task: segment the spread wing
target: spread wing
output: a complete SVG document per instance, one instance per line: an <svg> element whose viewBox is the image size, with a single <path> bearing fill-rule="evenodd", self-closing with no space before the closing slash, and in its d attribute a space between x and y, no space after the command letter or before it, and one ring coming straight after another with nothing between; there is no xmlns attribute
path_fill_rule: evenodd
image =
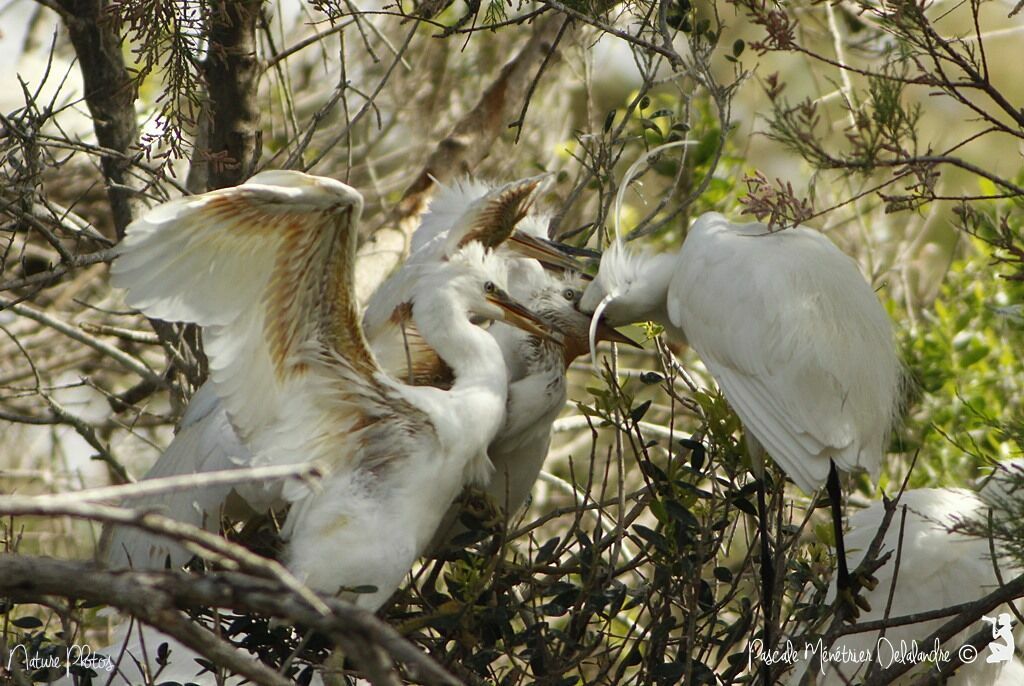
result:
<svg viewBox="0 0 1024 686"><path fill-rule="evenodd" d="M412 252L401 268L389 276L372 295L367 304L363 325L368 339L376 350L380 345L393 345L396 341L386 339L396 333L395 322L407 308L423 268L446 260L459 249L472 242L478 242L486 248L494 249L506 242L519 222L525 217L531 195L537 189L538 179L530 178L494 188L467 178L440 192L432 202L412 240Z"/></svg>
<svg viewBox="0 0 1024 686"><path fill-rule="evenodd" d="M843 469L862 467L873 473L878 469L892 419L901 374L888 316L854 262L820 233L803 227L765 236L763 225L732 226L721 215L707 215L695 223L682 248L678 268L669 289L668 308L671 323L681 327L745 425L800 488L810 493L826 481L830 457Z"/></svg>
<svg viewBox="0 0 1024 686"><path fill-rule="evenodd" d="M383 442L365 440L367 432L377 433L397 423L432 434L426 414L407 403L381 371L362 334L352 283L357 225L363 200L355 190L335 180L287 171L263 172L240 186L164 203L130 226L112 270L113 285L127 289L127 302L153 317L202 325L204 345L210 362L210 381L242 443L253 453L253 463L268 464L315 460L330 468L389 459L381 450L402 451L401 438Z"/></svg>

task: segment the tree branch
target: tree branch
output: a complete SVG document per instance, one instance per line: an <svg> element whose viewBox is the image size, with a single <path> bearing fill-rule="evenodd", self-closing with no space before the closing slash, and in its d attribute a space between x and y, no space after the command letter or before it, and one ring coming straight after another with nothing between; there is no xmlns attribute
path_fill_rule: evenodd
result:
<svg viewBox="0 0 1024 686"><path fill-rule="evenodd" d="M253 173L261 153L260 111L257 100L259 76L261 72L256 55L256 29L262 8L262 0L219 0L212 3L209 14L210 28L210 49L203 65L208 94L209 120L202 123L208 127L206 149L195 151L198 164L206 167L208 189L239 185Z"/></svg>
<svg viewBox="0 0 1024 686"><path fill-rule="evenodd" d="M405 663L414 677L428 684L459 684L455 679L386 624L367 611L330 597L320 598L331 609L327 615L319 613L282 584L237 573L213 573L200 577L182 572L105 571L82 563L27 556L0 555L0 596L7 596L19 602L42 602L47 595L112 605L165 631L193 650L220 664L230 664L233 670L263 684L281 683L268 678L264 671L252 668L253 660L246 660L248 671L228 654L221 650L214 652L207 637L212 634L182 627L176 608L214 607L281 618L326 634L362 667L381 666L371 655L373 647L381 647L391 659ZM371 683L384 683L383 675L369 673Z"/></svg>
<svg viewBox="0 0 1024 686"><path fill-rule="evenodd" d="M135 108L136 86L127 69L121 53L121 39L116 22L105 0L60 0L64 20L81 67L86 103L92 117L98 145L121 154L117 156L101 155L101 165L107 186L114 227L118 238L123 237L125 228L138 214L141 208L140 196L141 184L130 172L132 162L128 154L138 138Z"/></svg>

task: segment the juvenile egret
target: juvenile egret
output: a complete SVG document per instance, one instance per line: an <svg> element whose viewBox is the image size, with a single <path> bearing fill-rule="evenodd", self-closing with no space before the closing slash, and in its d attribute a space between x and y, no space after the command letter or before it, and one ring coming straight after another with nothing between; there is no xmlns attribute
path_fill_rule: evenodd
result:
<svg viewBox="0 0 1024 686"><path fill-rule="evenodd" d="M560 341L553 341L498 322L492 325L490 331L500 345L509 373L510 380L505 423L488 447L488 455L496 472L484 490L494 503L509 517L523 505L540 473L551 443L552 425L566 404L567 392L566 371L573 360L587 352L590 318L579 312L577 306L585 283L576 275L557 276L540 270L530 278L517 282L510 281L510 292L560 334ZM432 549L436 549L462 530L456 523L459 507L453 507L440 527ZM634 341L606 325L599 325L596 338L639 347Z"/></svg>
<svg viewBox="0 0 1024 686"><path fill-rule="evenodd" d="M410 296L416 290L421 268L443 261L466 244L474 241L499 252L510 270L508 283L516 285L523 277L521 270L540 272L542 263L565 270L575 271L579 266L570 258L542 239L536 215L528 215L528 205L539 184L539 178L528 178L497 186L465 178L448 187L444 187L431 202L411 240L411 252L405 263L382 283L368 300L363 319L364 329L369 340L380 343L401 338L395 332L403 317Z"/></svg>
<svg viewBox="0 0 1024 686"><path fill-rule="evenodd" d="M316 492L305 486L288 486L279 494L292 505L283 528L286 565L312 588L329 593L370 585L374 592L355 594L355 603L375 610L395 589L428 542L445 511L462 487L465 474L487 472L486 446L501 426L505 410L507 375L498 345L490 334L469 322L471 316L513 322L537 334L548 335L536 316L512 300L501 287L501 264L474 242L422 274L422 285L411 298L411 315L423 337L455 373L450 391L404 385L383 372L365 341L352 293L352 273L361 195L338 181L294 172L263 172L238 187L172 201L155 208L130 226L112 270L113 284L128 289L127 302L153 317L202 325L212 385L241 443L251 452L251 464L282 464L307 460L319 463L327 475Z"/></svg>
<svg viewBox="0 0 1024 686"><path fill-rule="evenodd" d="M433 202L413 240L422 239L425 231L427 247L416 252L402 268L383 283L363 315L363 329L379 365L395 378L412 384L450 388L453 372L421 336L412 318L412 296L425 286L425 280L464 244L475 242L499 247L509 236L520 232L515 226L538 183L533 178L496 187L467 182L445 189ZM178 433L145 478L224 470L252 464L252 454L235 432L226 409L210 381L197 391L184 415ZM201 487L148 499L145 506L158 508L169 517L214 530L219 527L221 508L228 504L233 518L238 518L238 505L260 512L270 508L281 496L275 489L258 484ZM191 556L184 548L137 530L120 527L106 531L101 547L115 566L124 566L130 557L135 566L160 566L169 557L173 567L181 565ZM524 269L529 274L544 274L536 260L510 257L523 254L524 250L503 251L507 258L497 268L514 265L517 288L521 285ZM575 264L538 240L548 261ZM481 479L483 474L468 474L467 479ZM487 464L475 462L473 468L485 468ZM534 232L537 221L526 222ZM529 245L530 236L516 244Z"/></svg>
<svg viewBox="0 0 1024 686"><path fill-rule="evenodd" d="M892 556L875 572L879 585L864 594L872 608L861 617L861 621L873 621L906 616L974 601L996 590L1000 584L1019 575L1023 571L1005 558L998 543L993 546L998 558L993 560L988 539L966 535L952 529L969 519L985 521L988 508L978 494L962 489L916 489L903 493L884 536L880 554L892 551ZM884 668L893 652L900 652L900 641L917 641L922 653L934 648L920 642L951 618L944 617L927 621L888 627L882 641L879 631L855 633L839 637L828 653L836 655L844 648L862 656L867 649L878 654ZM876 503L852 514L846 540L850 554L863 558L881 523L885 511L882 503ZM1004 680L1012 673L1003 674L1005 663L988 663L985 659L989 651L982 649L974 663L961 666L946 683L961 686L1022 683ZM862 680L869 666L866 662L826 664L824 676L816 681L824 686L852 683ZM981 620L976 624L945 641L942 648L954 655L969 636L986 627ZM790 683L797 684L809 665L802 665ZM1003 606L988 614L1012 613L1010 606ZM829 595L835 597L837 585L833 582ZM905 678L900 684L914 679Z"/></svg>
<svg viewBox="0 0 1024 686"><path fill-rule="evenodd" d="M837 469L864 469L876 477L885 451L890 429L900 404L901 367L896 351L890 319L854 262L821 233L804 226L775 231L760 223L735 224L715 212L697 217L678 253L633 254L618 240L603 254L598 274L583 296L581 310L616 325L649 319L662 325L670 337L690 342L746 428L748 441L762 447L803 491L810 493L827 482L838 546L839 582L845 600L854 601L855 592L847 568L842 539L841 493Z"/></svg>
<svg viewBox="0 0 1024 686"><path fill-rule="evenodd" d="M391 341L390 354L383 355L393 369L400 366L404 355L413 360L430 359L422 350L422 341L413 329L403 325L401 336L392 331L403 317L393 315L383 324L385 312L405 312L403 300L415 289L414 276L419 265L445 259L446 253L471 238L496 249L508 271L509 289L513 296L558 330L562 337L556 342L497 322L489 329L500 345L510 378L506 421L487 450L496 472L484 490L509 516L522 505L539 473L550 444L552 424L564 406L567 393L565 374L568 363L586 351L590 318L577 311L583 283L578 274L555 275L541 265L563 269L577 264L544 241L550 217L535 210L527 212L524 201L534 193L539 181L533 178L500 185L465 178L443 189L435 196L412 239L413 252L407 264L386 281L369 301L363 324L374 333L375 352ZM434 542L440 544L459 531L454 525L458 508L451 509ZM630 339L604 324L597 326L597 338L635 345Z"/></svg>
<svg viewBox="0 0 1024 686"><path fill-rule="evenodd" d="M369 300L364 320L367 331L373 332L372 342L390 368L399 368L405 356L427 369L433 368L415 329L405 325L406 300L415 289L415 276L421 265L436 262L470 239L494 248L505 262L511 294L560 331L558 343L497 323L489 329L499 343L511 379L506 422L487 450L496 472L485 491L510 515L524 502L539 473L550 444L551 427L566 401L565 371L569 363L587 350L587 329L591 320L576 309L582 286L579 275L554 276L545 267L561 270L576 268L576 263L545 241L550 216L528 210L527 201L535 192L541 179L534 177L500 185L466 178L442 189L432 201L411 241L413 252L405 265L385 281ZM633 341L606 325L597 326L597 338L636 345ZM437 542L445 537L449 521L439 531ZM453 510L447 520L456 518Z"/></svg>

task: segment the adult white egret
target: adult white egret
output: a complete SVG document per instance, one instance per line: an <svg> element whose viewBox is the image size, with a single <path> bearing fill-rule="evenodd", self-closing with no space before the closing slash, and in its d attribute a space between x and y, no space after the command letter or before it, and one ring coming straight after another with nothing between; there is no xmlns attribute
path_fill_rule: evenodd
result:
<svg viewBox="0 0 1024 686"><path fill-rule="evenodd" d="M762 446L803 491L810 493L827 482L836 534L840 589L854 615L855 588L848 572L842 540L841 491L837 469L865 469L874 477L880 468L891 426L900 406L901 368L888 315L854 262L820 232L804 226L774 231L762 223L735 224L715 212L697 217L678 252L657 254L632 253L617 239L602 256L599 272L581 300L581 310L616 325L647 319L661 324L670 337L690 342L747 430L748 444ZM767 539L762 535L763 554L768 558Z"/></svg>
<svg viewBox="0 0 1024 686"><path fill-rule="evenodd" d="M885 533L881 553L892 552L891 558L874 573L880 584L864 593L871 607L860 619L870 621L901 617L945 608L979 599L997 589L1002 581L1009 581L1024 571L1005 557L997 541L992 549L987 538L966 535L954 528L971 519L984 523L989 508L978 494L962 489L915 489L904 493ZM933 646L919 643L951 618L945 617L886 628L883 641L879 631L848 634L839 638L832 646L829 654L838 655L843 648L863 656L868 649L878 654L884 668L893 651L899 652L900 642L917 641L922 652L930 651ZM960 667L947 683L959 686L975 686L1021 682L1004 680L1019 667L1014 665L1003 675L1007 662L989 663L985 659L989 651L982 650L977 659ZM878 502L851 515L846 540L851 555L862 558L876 534L885 513L883 504ZM862 680L870 664L852 661L825 665L824 674L816 683L830 686ZM955 654L968 637L987 626L980 622L941 644L951 654ZM809 665L802 665L791 681L795 684L799 682ZM988 614L1013 613L1008 604ZM836 597L836 584L834 580L828 595ZM908 683L913 679L905 678L900 683Z"/></svg>
<svg viewBox="0 0 1024 686"><path fill-rule="evenodd" d="M486 473L486 446L502 424L508 380L497 342L469 320L471 316L509 321L546 336L535 315L513 301L500 286L501 265L474 242L423 274L422 286L411 300L411 315L424 338L455 373L450 391L405 385L382 372L364 338L352 292L352 274L361 196L340 182L295 172L263 172L238 187L164 203L130 226L112 270L113 284L128 289L127 302L153 317L199 324L210 363L210 381L239 439L251 452L253 465L315 460L328 474L316 492L305 486L286 487L281 494L292 505L283 528L288 566L312 588L331 593L359 586L373 586L374 592L355 594L355 603L375 610L394 590L429 541L447 507L461 489L466 473Z"/></svg>

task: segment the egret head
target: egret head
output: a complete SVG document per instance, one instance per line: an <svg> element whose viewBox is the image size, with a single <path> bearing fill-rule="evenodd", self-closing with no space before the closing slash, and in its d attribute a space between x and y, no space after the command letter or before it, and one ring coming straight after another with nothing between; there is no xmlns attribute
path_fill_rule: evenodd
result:
<svg viewBox="0 0 1024 686"><path fill-rule="evenodd" d="M590 351L594 351L600 327L618 326L639 321L652 320L663 321L668 283L671 278L675 255L671 253L651 254L629 251L620 241L614 241L602 256L598 274L585 291L579 303L581 313L592 317L590 325Z"/></svg>
<svg viewBox="0 0 1024 686"><path fill-rule="evenodd" d="M505 288L507 281L507 272L504 262L477 242L472 242L463 247L437 268L440 282L435 287L450 289L469 315L492 321L504 321L528 332L560 343L561 339L539 316L509 296Z"/></svg>
<svg viewBox="0 0 1024 686"><path fill-rule="evenodd" d="M586 289L578 307L584 313L603 317L613 326L651 319L656 319L665 305L665 290L675 256L671 253L657 253L633 252L617 241L612 243L602 256L597 276Z"/></svg>
<svg viewBox="0 0 1024 686"><path fill-rule="evenodd" d="M567 365L590 350L589 332L592 318L580 310L579 306L587 283L577 274L567 274L562 277L548 274L546 278L546 283L534 292L529 301L530 307L547 322L557 328L564 338L563 355ZM637 343L602 321L598 323L595 332L595 341L605 340L640 347Z"/></svg>

